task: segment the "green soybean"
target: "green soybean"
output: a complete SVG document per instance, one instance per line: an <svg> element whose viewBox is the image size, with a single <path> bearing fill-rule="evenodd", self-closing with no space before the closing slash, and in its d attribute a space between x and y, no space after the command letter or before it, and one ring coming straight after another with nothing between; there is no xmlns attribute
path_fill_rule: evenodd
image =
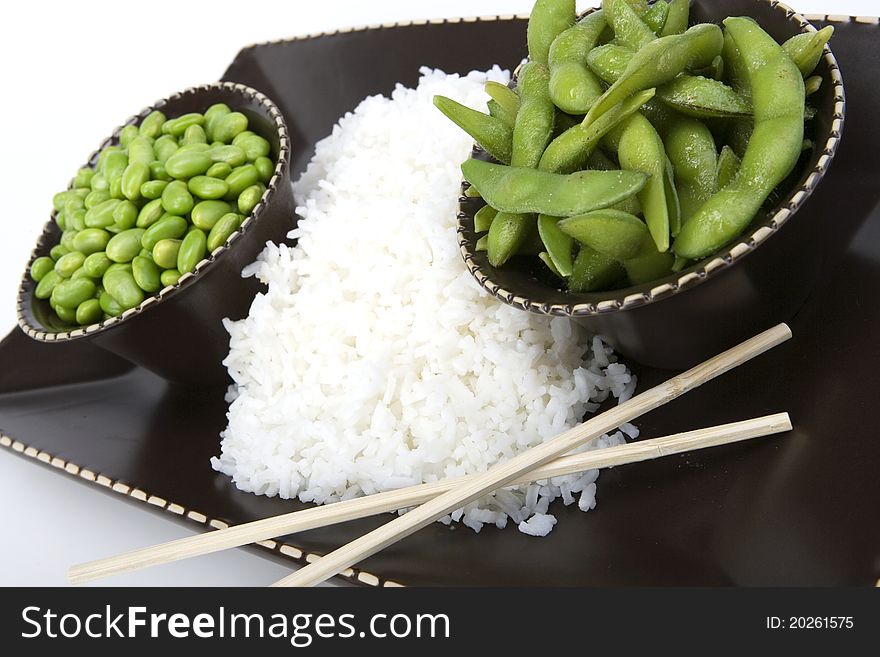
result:
<svg viewBox="0 0 880 657"><path fill-rule="evenodd" d="M141 239L141 245L143 249L152 250L158 242L164 239L177 239L183 236L186 232L188 225L187 221L183 217L167 215L147 228Z"/></svg>
<svg viewBox="0 0 880 657"><path fill-rule="evenodd" d="M107 178L102 173L98 173L91 179L90 186L93 191L109 191L109 182Z"/></svg>
<svg viewBox="0 0 880 657"><path fill-rule="evenodd" d="M82 326L93 324L98 322L102 319L103 312L98 299L92 298L84 301L77 306L75 317L76 323Z"/></svg>
<svg viewBox="0 0 880 657"><path fill-rule="evenodd" d="M175 215L184 215L191 212L195 204L194 200L188 189L188 183L178 180L169 183L163 191L161 198L163 208L168 213Z"/></svg>
<svg viewBox="0 0 880 657"><path fill-rule="evenodd" d="M171 155L165 163L165 168L168 174L174 178L179 179L187 179L197 175L205 173L213 163L213 161L206 151L178 149L175 153Z"/></svg>
<svg viewBox="0 0 880 657"><path fill-rule="evenodd" d="M209 141L214 141L214 126L220 117L231 112L229 106L224 103L217 103L208 108L203 115L205 119L204 124L206 135Z"/></svg>
<svg viewBox="0 0 880 657"><path fill-rule="evenodd" d="M225 163L232 167L242 166L247 160L247 156L244 150L237 145L225 144L215 146L211 146L206 152L211 159L213 163Z"/></svg>
<svg viewBox="0 0 880 657"><path fill-rule="evenodd" d="M512 130L502 120L472 109L444 96L434 95L433 104L445 115L469 135L490 155L502 163L510 163L511 159L512 137Z"/></svg>
<svg viewBox="0 0 880 657"><path fill-rule="evenodd" d="M110 234L105 230L94 228L88 228L78 232L73 239L73 246L75 250L87 256L104 250L110 239Z"/></svg>
<svg viewBox="0 0 880 657"><path fill-rule="evenodd" d="M123 195L130 201L136 201L140 199L140 189L143 184L149 180L150 176L149 165L141 162L131 162L126 168L121 179L121 190Z"/></svg>
<svg viewBox="0 0 880 657"><path fill-rule="evenodd" d="M164 164L170 156L178 150L178 144L175 138L169 135L163 135L155 141L153 146L156 160Z"/></svg>
<svg viewBox="0 0 880 657"><path fill-rule="evenodd" d="M212 125L212 140L227 143L231 141L238 135L247 129L248 125L248 120L246 116L239 112L231 112L220 115Z"/></svg>
<svg viewBox="0 0 880 657"><path fill-rule="evenodd" d="M50 299L50 304L57 317L66 324L73 324L75 321L75 308L70 308L57 304L52 304Z"/></svg>
<svg viewBox="0 0 880 657"><path fill-rule="evenodd" d="M44 275L37 285L34 292L34 296L39 299L49 299L56 285L64 279L53 270Z"/></svg>
<svg viewBox="0 0 880 657"><path fill-rule="evenodd" d="M191 217L192 223L195 227L205 231L209 231L223 215L233 211L233 207L229 203L219 200L207 200L199 202L192 210Z"/></svg>
<svg viewBox="0 0 880 657"><path fill-rule="evenodd" d="M168 181L160 180L152 180L143 184L141 188L141 197L150 200L154 200L160 198L165 188L168 184Z"/></svg>
<svg viewBox="0 0 880 657"><path fill-rule="evenodd" d="M178 254L177 269L182 273L194 271L198 263L203 260L207 252L207 236L204 231L197 229L188 232L181 242Z"/></svg>
<svg viewBox="0 0 880 657"><path fill-rule="evenodd" d="M104 288L124 311L137 306L144 301L144 292L138 285L131 272L123 270L109 270L103 275L102 283Z"/></svg>
<svg viewBox="0 0 880 657"><path fill-rule="evenodd" d="M192 125L202 125L205 120L204 116L199 113L188 113L176 118L166 121L161 129L164 134L169 134L175 137L179 137Z"/></svg>
<svg viewBox="0 0 880 657"><path fill-rule="evenodd" d="M107 244L105 251L108 258L117 263L127 263L137 256L141 249L141 239L145 231L143 228L135 228L123 231L113 236Z"/></svg>
<svg viewBox="0 0 880 657"><path fill-rule="evenodd" d="M180 239L162 239L156 243L152 250L153 261L160 267L164 269L177 268L177 261L181 243Z"/></svg>
<svg viewBox="0 0 880 657"><path fill-rule="evenodd" d="M167 269L161 272L160 279L161 285L165 287L176 285L179 280L181 276L181 273L175 269Z"/></svg>
<svg viewBox="0 0 880 657"><path fill-rule="evenodd" d="M107 315L111 317L115 317L123 313L125 309L106 291L103 291L99 297L99 304L102 311Z"/></svg>
<svg viewBox="0 0 880 657"><path fill-rule="evenodd" d="M187 127L180 140L180 145L183 146L193 144L207 144L207 139L206 134L204 129L201 125L195 124Z"/></svg>
<svg viewBox="0 0 880 657"><path fill-rule="evenodd" d="M111 197L109 191L99 190L91 191L84 199L84 206L86 210L89 210L103 202L109 200Z"/></svg>
<svg viewBox="0 0 880 657"><path fill-rule="evenodd" d="M233 169L227 162L217 162L210 167L205 174L206 176L219 179L225 179Z"/></svg>
<svg viewBox="0 0 880 657"><path fill-rule="evenodd" d="M59 259L71 251L61 244L58 244L50 250L50 256L55 262Z"/></svg>
<svg viewBox="0 0 880 657"><path fill-rule="evenodd" d="M261 182L268 184L275 172L275 163L267 157L258 157L253 163L257 170Z"/></svg>
<svg viewBox="0 0 880 657"><path fill-rule="evenodd" d="M224 197L230 191L229 184L224 180L207 176L195 176L188 181L187 186L190 193L195 196L201 199L219 199Z"/></svg>
<svg viewBox="0 0 880 657"><path fill-rule="evenodd" d="M65 217L65 219L71 229L78 231L80 231L86 228L85 223L85 218L86 210L84 208L75 210Z"/></svg>
<svg viewBox="0 0 880 657"><path fill-rule="evenodd" d="M261 183L255 183L242 191L238 197L237 202L238 211L244 215L249 215L257 205L265 192L265 186Z"/></svg>
<svg viewBox="0 0 880 657"><path fill-rule="evenodd" d="M133 259L132 264L132 276L139 287L144 291L150 293L156 292L162 287L160 279L161 272L151 258L139 256Z"/></svg>
<svg viewBox="0 0 880 657"><path fill-rule="evenodd" d="M252 162L259 157L265 157L269 155L271 147L268 141L259 135L254 134L240 140L236 145L245 152L248 161Z"/></svg>
<svg viewBox="0 0 880 657"><path fill-rule="evenodd" d="M121 230L126 230L135 227L138 214L138 207L130 201L126 200L122 200L113 210L114 226Z"/></svg>
<svg viewBox="0 0 880 657"><path fill-rule="evenodd" d="M129 157L125 151L112 151L107 156L103 162L103 166L101 169L101 175L107 180L111 180L124 172L129 163ZM93 176L91 182L94 182L96 176Z"/></svg>
<svg viewBox="0 0 880 657"><path fill-rule="evenodd" d="M35 259L31 266L30 273L31 277L35 282L39 283L45 275L54 270L55 262L49 257L43 256Z"/></svg>
<svg viewBox="0 0 880 657"><path fill-rule="evenodd" d="M535 213L561 217L572 216L593 210L611 206L639 192L646 184L648 176L643 173L632 171L581 171L566 175L551 173L519 167L509 167L471 159L462 164L462 170L466 179L480 190L483 197L489 204L501 211L511 213Z"/></svg>
<svg viewBox="0 0 880 657"><path fill-rule="evenodd" d="M206 247L208 252L212 252L227 241L232 234L238 230L243 220L242 216L233 212L229 212L218 219L208 234L206 242Z"/></svg>
<svg viewBox="0 0 880 657"><path fill-rule="evenodd" d="M139 134L138 126L133 125L127 125L120 131L119 138L119 143L124 148L128 146L132 140L134 140Z"/></svg>
<svg viewBox="0 0 880 657"><path fill-rule="evenodd" d="M161 135L162 131L162 127L166 119L165 115L159 110L153 110L148 116L144 118L139 127L139 135L151 139L155 139Z"/></svg>
<svg viewBox="0 0 880 657"><path fill-rule="evenodd" d="M157 198L148 202L140 209L136 223L136 227L141 228L147 228L153 224L161 218L165 211L161 198Z"/></svg>
<svg viewBox="0 0 880 657"><path fill-rule="evenodd" d="M85 167L78 170L74 180L74 187L80 188L89 187L92 178L95 174L95 172L92 168Z"/></svg>
<svg viewBox="0 0 880 657"><path fill-rule="evenodd" d="M253 164L246 164L234 169L224 181L228 188L227 192L224 198L229 201L235 200L246 189L259 181L259 175L256 168Z"/></svg>
<svg viewBox="0 0 880 657"><path fill-rule="evenodd" d="M83 302L95 296L96 289L95 284L90 278L80 278L73 280L68 280L60 281L54 288L51 295L52 302L58 305L75 309Z"/></svg>
<svg viewBox="0 0 880 657"><path fill-rule="evenodd" d="M93 278L101 278L107 270L113 263L107 256L104 251L93 253L87 256L83 264L82 269L89 276Z"/></svg>
<svg viewBox="0 0 880 657"><path fill-rule="evenodd" d="M118 199L108 199L94 206L87 211L84 218L85 226L93 228L106 228L114 224L114 218L113 213L116 207L121 201Z"/></svg>

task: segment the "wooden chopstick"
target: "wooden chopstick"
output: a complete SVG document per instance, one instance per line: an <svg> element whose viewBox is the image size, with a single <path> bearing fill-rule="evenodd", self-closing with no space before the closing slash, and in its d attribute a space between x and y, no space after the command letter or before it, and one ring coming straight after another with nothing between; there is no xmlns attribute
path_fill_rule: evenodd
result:
<svg viewBox="0 0 880 657"><path fill-rule="evenodd" d="M211 532L197 535L75 566L70 569L68 575L71 583L81 583L244 545L271 538L419 505L461 484L468 477L457 477L307 509ZM618 466L774 434L790 430L791 422L787 412L766 416L578 454L561 457L529 473L513 483L519 484L596 469Z"/></svg>
<svg viewBox="0 0 880 657"><path fill-rule="evenodd" d="M552 439L461 483L451 490L345 545L277 582L272 586L314 586L341 572L470 502L509 484L533 470L660 406L789 339L792 333L786 324L780 324L623 403Z"/></svg>

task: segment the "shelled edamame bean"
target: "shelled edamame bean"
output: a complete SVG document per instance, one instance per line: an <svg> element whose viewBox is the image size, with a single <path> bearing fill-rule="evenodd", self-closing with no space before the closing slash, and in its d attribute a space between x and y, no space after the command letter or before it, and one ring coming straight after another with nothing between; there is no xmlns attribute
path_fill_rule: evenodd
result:
<svg viewBox="0 0 880 657"><path fill-rule="evenodd" d="M48 255L34 260L29 274L36 283L35 297L47 300L59 321L72 325L89 325L117 315L137 306L164 287L175 285L183 274L194 271L199 263L232 236L261 201L275 168L271 145L267 140L249 129L248 117L219 102L203 112L168 118L158 109L145 117L139 125L128 125L120 131L118 142L102 149L95 166L78 170L70 188L54 196L55 220L63 236Z"/></svg>
<svg viewBox="0 0 880 657"><path fill-rule="evenodd" d="M770 204L813 142L804 138L805 123L814 117L804 99L821 87L822 79L813 74L834 28L800 34L780 45L751 19L730 17L721 24L690 25L689 0L603 0L602 7L576 20L571 0L537 0L528 23L528 59L509 88L492 81L486 85L488 114L437 95L435 105L478 143L497 163L470 159L461 166L469 185L466 195L487 203L474 216L474 229L492 267L502 267L514 256L538 257L549 272L574 292L590 292L648 283L711 256L740 237L763 207ZM100 194L84 200L86 225L103 222L105 214L120 212ZM246 189L239 198L239 212L250 207Z"/></svg>

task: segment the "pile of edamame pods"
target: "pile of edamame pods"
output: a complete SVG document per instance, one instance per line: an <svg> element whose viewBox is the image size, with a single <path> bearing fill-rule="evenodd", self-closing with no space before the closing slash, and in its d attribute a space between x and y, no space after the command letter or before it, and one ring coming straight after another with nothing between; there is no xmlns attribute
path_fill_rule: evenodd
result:
<svg viewBox="0 0 880 657"><path fill-rule="evenodd" d="M269 142L248 129L248 118L221 102L200 113L191 113L169 119L159 110L151 112L138 126L128 125L120 132L118 145L109 145L100 152L96 166L80 169L69 189L54 196L55 221L62 232L60 242L51 249L49 256L35 258L29 274L37 283L34 294L39 299L48 299L54 314L66 325L89 325L119 314L142 303L147 296L176 283L183 274L192 271L201 260L227 241L259 202L275 169Z"/></svg>
<svg viewBox="0 0 880 657"><path fill-rule="evenodd" d="M750 17L729 17L722 24L689 24L689 0L604 0L601 8L577 20L574 0L537 0L527 25L528 59L519 69L515 89L489 81L487 115L445 97L435 96L435 106L474 138L495 163L473 158L461 165L470 196L479 196L487 203L473 217L477 233L489 232L476 243L495 268L504 265L513 255L535 255L574 292L590 292L648 283L712 255L741 236L774 191L794 172L802 153L813 146L805 136L805 123L815 114L806 99L820 88L822 78L812 75L834 28L798 35L780 45Z"/></svg>

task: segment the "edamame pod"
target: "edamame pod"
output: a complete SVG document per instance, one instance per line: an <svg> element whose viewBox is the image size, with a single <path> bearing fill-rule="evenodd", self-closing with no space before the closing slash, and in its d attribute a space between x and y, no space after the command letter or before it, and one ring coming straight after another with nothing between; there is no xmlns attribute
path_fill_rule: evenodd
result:
<svg viewBox="0 0 880 657"><path fill-rule="evenodd" d="M826 45L832 36L835 28L829 25L816 32L809 32L796 35L785 42L781 47L797 66L804 78L809 77L818 65Z"/></svg>
<svg viewBox="0 0 880 657"><path fill-rule="evenodd" d="M498 212L498 211L489 205L485 205L474 214L474 231L478 233L489 231L491 224Z"/></svg>
<svg viewBox="0 0 880 657"><path fill-rule="evenodd" d="M123 231L113 236L107 244L105 251L108 258L114 262L119 263L127 263L137 256L141 249L141 238L146 230L139 228L134 228Z"/></svg>
<svg viewBox="0 0 880 657"><path fill-rule="evenodd" d="M175 153L171 155L165 163L165 168L168 174L176 179L188 179L194 176L205 173L213 163L213 161L206 151L194 150L186 150L178 149Z"/></svg>
<svg viewBox="0 0 880 657"><path fill-rule="evenodd" d="M516 118L512 136L511 157L510 161L512 166L523 167L537 167L544 151L551 138L554 126L556 109L549 95L549 72L546 66L535 61L530 61L521 68L518 82L518 86L521 102Z"/></svg>
<svg viewBox="0 0 880 657"><path fill-rule="evenodd" d="M721 52L724 38L719 27L711 24L700 24L689 29L683 34L663 37L650 42L635 54L622 75L591 108L584 121L589 123L627 97L639 91L667 83L686 70L693 68L699 68L709 65Z"/></svg>
<svg viewBox="0 0 880 657"><path fill-rule="evenodd" d="M550 73L549 88L550 97L558 108L571 114L585 114L602 93L602 88L596 76L586 65L587 56L595 46L602 32L607 26L603 12L599 10L588 15L573 26L562 32L552 43L548 59Z"/></svg>
<svg viewBox="0 0 880 657"><path fill-rule="evenodd" d="M83 302L95 296L96 288L94 282L88 278L79 278L74 280L68 280L60 281L54 288L51 295L51 300L55 304L69 308L75 309Z"/></svg>
<svg viewBox="0 0 880 657"><path fill-rule="evenodd" d="M690 0L669 0L669 8L665 22L661 31L661 36L667 36L681 34L685 32L688 28L690 4Z"/></svg>
<svg viewBox="0 0 880 657"><path fill-rule="evenodd" d="M624 73L634 55L633 51L619 45L611 43L592 49L587 58L587 64L602 81L610 85L616 82Z"/></svg>
<svg viewBox="0 0 880 657"><path fill-rule="evenodd" d="M207 237L204 231L197 229L191 231L185 236L180 244L177 261L177 269L182 273L190 272L195 270L197 264L204 259L207 252Z"/></svg>
<svg viewBox="0 0 880 657"><path fill-rule="evenodd" d="M622 263L631 285L639 285L651 282L671 273L675 258L671 252L660 253L656 249L652 241L646 241L643 252L633 259L627 260Z"/></svg>
<svg viewBox="0 0 880 657"><path fill-rule="evenodd" d="M656 35L660 36L667 20L670 8L668 3L664 0L658 0L653 3L642 18L644 22Z"/></svg>
<svg viewBox="0 0 880 657"><path fill-rule="evenodd" d="M538 166L539 170L557 173L568 173L581 169L603 137L616 126L625 120L654 96L654 90L650 89L636 94L608 111L591 124L579 123L555 138L545 149Z"/></svg>
<svg viewBox="0 0 880 657"><path fill-rule="evenodd" d="M493 81L487 81L484 88L486 92L504 111L509 117L515 118L520 105L520 100L516 92L506 85Z"/></svg>
<svg viewBox="0 0 880 657"><path fill-rule="evenodd" d="M609 132L605 142L617 152L621 168L627 171L648 174L648 180L640 190L638 196L648 228L658 251L664 252L669 249L671 229L669 206L666 196L665 180L667 159L662 140L653 125L641 113L637 112Z"/></svg>
<svg viewBox="0 0 880 657"><path fill-rule="evenodd" d="M141 237L141 246L149 251L151 251L159 241L166 239L177 239L182 237L186 233L188 225L187 221L183 217L167 215L149 227Z"/></svg>
<svg viewBox="0 0 880 657"><path fill-rule="evenodd" d="M622 278L626 273L619 262L586 246L581 246L577 256L574 261L572 273L568 280L568 286L571 291L579 293L585 293L607 288Z"/></svg>
<svg viewBox="0 0 880 657"><path fill-rule="evenodd" d="M657 98L676 110L688 116L699 118L739 118L752 116L752 109L750 101L722 82L707 77L682 75L657 89Z"/></svg>
<svg viewBox="0 0 880 657"><path fill-rule="evenodd" d="M556 274L561 277L566 277L571 275L573 267L573 258L572 251L574 242L571 236L559 228L560 218L546 215L539 215L537 223L539 236L546 249L547 257L552 264Z"/></svg>
<svg viewBox="0 0 880 657"><path fill-rule="evenodd" d="M468 134L490 155L502 163L510 163L511 159L512 130L501 120L470 108L444 96L435 95L433 99L434 105L446 116Z"/></svg>
<svg viewBox="0 0 880 657"><path fill-rule="evenodd" d="M163 239L156 243L152 251L153 261L160 267L164 269L171 269L177 267L177 261L181 243L180 239Z"/></svg>
<svg viewBox="0 0 880 657"><path fill-rule="evenodd" d="M30 273L31 277L35 282L39 283L45 275L54 270L55 262L49 257L43 256L35 259L31 266Z"/></svg>
<svg viewBox="0 0 880 657"><path fill-rule="evenodd" d="M561 217L567 217L610 206L637 193L644 187L648 177L642 173L631 171L581 171L567 175L557 174L518 167L510 167L471 159L462 164L462 170L466 179L478 188L486 202L500 211L511 213L535 213Z"/></svg>
<svg viewBox="0 0 880 657"><path fill-rule="evenodd" d="M527 239L530 225L535 223L534 217L523 214L499 212L493 221L488 234L488 261L494 267L500 267L519 251Z"/></svg>
<svg viewBox="0 0 880 657"><path fill-rule="evenodd" d="M108 270L103 277L102 282L104 289L117 303L123 311L140 305L143 301L145 297L144 292L138 285L131 272L120 269L118 270Z"/></svg>
<svg viewBox="0 0 880 657"><path fill-rule="evenodd" d="M234 232L238 230L241 224L243 217L237 213L232 212L222 215L210 230L207 237L206 246L208 252L212 252L220 246L224 244Z"/></svg>
<svg viewBox="0 0 880 657"><path fill-rule="evenodd" d="M565 30L575 24L576 14L575 0L537 0L532 10L527 27L527 38L529 59L534 62L547 64L549 54L553 41Z"/></svg>
<svg viewBox="0 0 880 657"><path fill-rule="evenodd" d="M132 262L132 276L139 287L144 291L150 293L156 292L162 287L160 279L161 272L151 258L140 256L136 256Z"/></svg>
<svg viewBox="0 0 880 657"><path fill-rule="evenodd" d="M737 155L729 146L725 145L722 149L717 161L716 173L717 185L719 189L725 187L731 182L738 172L741 164L740 158Z"/></svg>
<svg viewBox="0 0 880 657"><path fill-rule="evenodd" d="M206 231L210 231L219 219L224 215L233 211L233 207L229 203L219 200L206 200L196 204L191 213L191 220L193 225L197 228Z"/></svg>
<svg viewBox="0 0 880 657"><path fill-rule="evenodd" d="M676 254L687 259L698 259L708 256L739 236L752 220L772 190L791 173L800 157L804 128L804 84L801 72L784 50L752 20L745 18L729 18L724 21L728 35L736 46L741 59L738 64L745 73L750 87L754 113L754 129L739 172L733 181L710 198L691 219L684 224L675 244Z"/></svg>
<svg viewBox="0 0 880 657"><path fill-rule="evenodd" d="M626 260L637 256L643 248L646 240L650 242L651 236L645 223L635 216L608 208L561 220L558 224L559 230L591 248L616 260Z"/></svg>
<svg viewBox="0 0 880 657"><path fill-rule="evenodd" d="M164 210L169 214L182 216L187 214L192 211L195 204L194 200L188 189L188 183L179 180L175 180L168 184L164 190L161 199Z"/></svg>
<svg viewBox="0 0 880 657"><path fill-rule="evenodd" d="M717 148L711 132L705 124L695 119L683 118L674 123L665 136L664 141L665 150L671 162L674 173L675 186L680 204L682 220L687 221L717 190Z"/></svg>
<svg viewBox="0 0 880 657"><path fill-rule="evenodd" d="M76 310L75 319L76 323L82 326L94 324L101 320L103 312L98 299L92 298L81 302Z"/></svg>
<svg viewBox="0 0 880 657"><path fill-rule="evenodd" d="M110 234L105 230L94 228L87 228L77 233L73 240L73 246L75 250L87 256L99 252L104 251L110 239Z"/></svg>
<svg viewBox="0 0 880 657"><path fill-rule="evenodd" d="M602 7L609 25L613 28L615 37L620 44L634 51L639 50L657 38L656 34L645 23L627 0L603 0Z"/></svg>

